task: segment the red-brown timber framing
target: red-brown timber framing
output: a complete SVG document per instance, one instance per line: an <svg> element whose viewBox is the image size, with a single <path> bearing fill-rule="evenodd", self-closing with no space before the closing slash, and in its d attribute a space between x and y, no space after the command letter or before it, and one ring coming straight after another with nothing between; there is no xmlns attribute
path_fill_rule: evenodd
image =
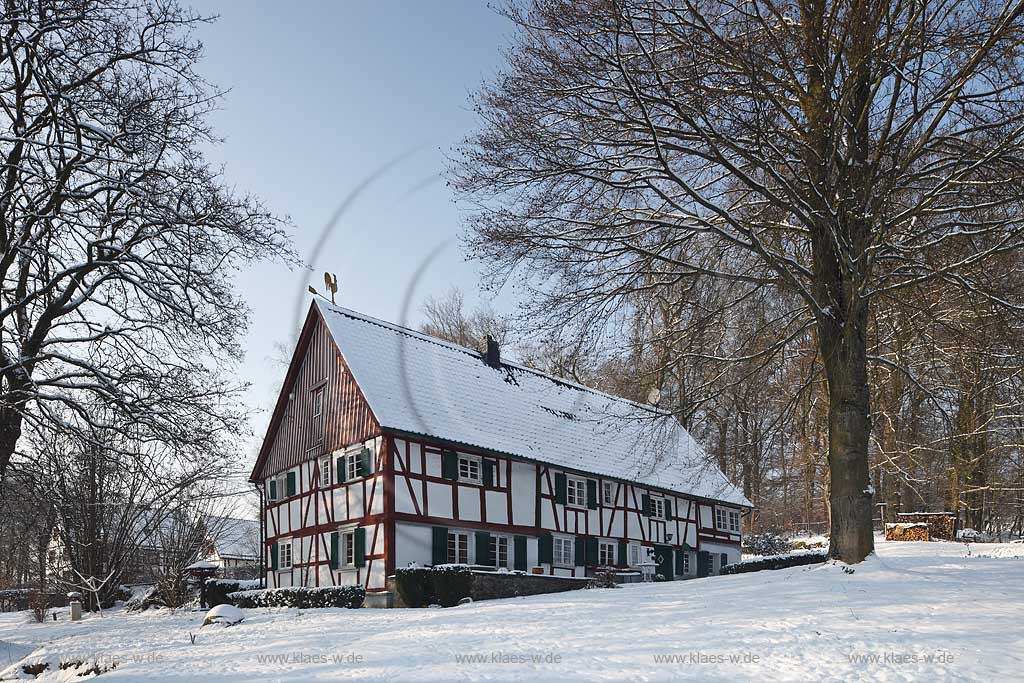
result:
<svg viewBox="0 0 1024 683"><path fill-rule="evenodd" d="M264 523L269 520L265 531L264 558L273 542L282 537L313 537L315 545L306 557L294 558L292 569L300 571L304 585L320 585L319 569L328 559L323 537L347 522L374 528L367 536L366 566L358 572L358 581L367 585L374 562L383 562L385 577L395 573L396 522L451 526L533 536L546 532L573 529L570 533L651 544L671 527L678 546L693 525L698 550L701 541L737 545L739 541L714 528L713 509L710 529L703 526L699 507L720 504L714 500L547 463L425 435L381 427L316 306L310 306L250 480L261 486L269 476L312 462L305 475L298 477L296 497L271 502L265 495ZM452 484L450 480L427 474L427 453L439 453L448 447L463 453L497 460L492 486L480 486L480 521L460 520L458 486L452 486L451 518L428 515L427 483ZM372 476L339 484L333 476L329 487L320 486L319 459L346 447L379 438ZM592 529L587 510L559 509L554 499L552 469L597 481L600 528ZM637 489L673 499L672 520L640 519L640 539L628 539L628 524L623 524L625 536L611 534L616 515L636 515L641 505ZM532 526L513 523L512 461L533 464L535 472L535 500ZM416 512L396 512L396 459L404 459L403 476ZM505 522L487 520L487 491L506 495ZM283 534L281 520L296 500L300 501L300 525ZM318 423L312 423L313 392L322 391L322 415ZM362 510L352 510L348 487L359 487ZM419 473L411 471L409 460L413 443L419 444ZM607 481L616 485L612 505L603 503L603 485ZM555 529L544 528L543 506L549 506ZM343 489L344 514L335 508L338 489ZM375 497L384 497L378 512L372 512ZM612 511L606 528L603 511ZM398 438L404 443L403 453L398 453ZM678 502L686 502L685 514ZM333 584L338 578L329 572ZM422 485L414 492L414 482Z"/></svg>

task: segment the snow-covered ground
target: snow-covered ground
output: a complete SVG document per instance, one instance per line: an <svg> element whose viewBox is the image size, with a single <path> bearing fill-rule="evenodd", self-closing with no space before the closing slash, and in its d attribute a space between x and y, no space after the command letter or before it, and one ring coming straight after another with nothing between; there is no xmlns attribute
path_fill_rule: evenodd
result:
<svg viewBox="0 0 1024 683"><path fill-rule="evenodd" d="M1024 667L1024 544L972 545L949 543L879 543L877 555L846 574L842 565L804 567L688 581L485 602L448 609L408 610L247 610L240 625L200 627L204 612L128 614L116 612L74 623L29 624L25 613L0 615L0 671L14 658L30 661L91 660L117 663L100 681L212 681L221 683L347 680L380 681L618 681L629 680L900 681L919 680L974 681L1019 680ZM37 681L82 680L69 670L43 673Z"/></svg>

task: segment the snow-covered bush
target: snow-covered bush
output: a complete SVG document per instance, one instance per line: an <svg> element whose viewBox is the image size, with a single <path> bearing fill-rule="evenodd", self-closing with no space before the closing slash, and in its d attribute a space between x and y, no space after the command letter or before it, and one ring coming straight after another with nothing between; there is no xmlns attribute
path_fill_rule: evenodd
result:
<svg viewBox="0 0 1024 683"><path fill-rule="evenodd" d="M607 570L603 570L601 571L597 571L587 585L587 588L609 588L613 589L621 587L620 586L619 582L614 579L614 572Z"/></svg>
<svg viewBox="0 0 1024 683"><path fill-rule="evenodd" d="M247 590L230 593L228 597L235 606L243 608L270 607L292 607L308 609L338 607L354 609L362 607L365 597L365 589L361 586L348 586L309 588L303 587Z"/></svg>
<svg viewBox="0 0 1024 683"><path fill-rule="evenodd" d="M827 561L828 557L827 552L808 552L796 554L771 556L729 564L722 568L720 573L724 575L737 574L765 570L775 570L790 567L821 563Z"/></svg>
<svg viewBox="0 0 1024 683"><path fill-rule="evenodd" d="M242 591L252 590L260 588L260 580L211 579L206 580L205 596L207 604L210 608L223 604L232 604L228 596L230 593Z"/></svg>
<svg viewBox="0 0 1024 683"><path fill-rule="evenodd" d="M743 538L743 550L744 554L763 556L770 556L783 554L791 550L791 545L789 541L777 533L770 531L759 534L754 534Z"/></svg>

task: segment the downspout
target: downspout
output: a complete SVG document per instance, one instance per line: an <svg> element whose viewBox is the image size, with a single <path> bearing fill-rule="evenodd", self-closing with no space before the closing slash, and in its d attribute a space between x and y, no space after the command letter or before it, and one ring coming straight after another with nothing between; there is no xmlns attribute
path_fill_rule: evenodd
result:
<svg viewBox="0 0 1024 683"><path fill-rule="evenodd" d="M265 587L266 577L265 565L266 553L265 505L264 494L264 487L262 481L258 481L253 483L259 496L260 534L259 559L259 575L260 585Z"/></svg>

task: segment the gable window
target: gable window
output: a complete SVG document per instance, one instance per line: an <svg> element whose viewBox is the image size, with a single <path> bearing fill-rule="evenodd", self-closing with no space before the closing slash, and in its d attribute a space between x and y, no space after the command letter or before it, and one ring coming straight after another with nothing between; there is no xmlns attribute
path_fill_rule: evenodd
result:
<svg viewBox="0 0 1024 683"><path fill-rule="evenodd" d="M450 564L469 564L469 538L467 533L456 531L449 531L448 536L448 545L447 562Z"/></svg>
<svg viewBox="0 0 1024 683"><path fill-rule="evenodd" d="M314 424L318 424L322 418L323 412L323 387L318 388L313 390L311 400L311 416Z"/></svg>
<svg viewBox="0 0 1024 683"><path fill-rule="evenodd" d="M728 510L728 527L729 531L734 532L740 532L740 512L735 510Z"/></svg>
<svg viewBox="0 0 1024 683"><path fill-rule="evenodd" d="M574 545L574 539L570 537L553 537L553 564L565 566L575 566Z"/></svg>
<svg viewBox="0 0 1024 683"><path fill-rule="evenodd" d="M481 479L481 463L479 458L471 456L460 455L458 459L458 464L459 480L472 483L480 483Z"/></svg>
<svg viewBox="0 0 1024 683"><path fill-rule="evenodd" d="M278 549L279 556L278 557L278 568L281 570L292 568L292 541L290 540L279 542Z"/></svg>
<svg viewBox="0 0 1024 683"><path fill-rule="evenodd" d="M489 564L496 567L509 567L509 538L506 536L501 536L491 535L489 542Z"/></svg>
<svg viewBox="0 0 1024 683"><path fill-rule="evenodd" d="M331 484L331 461L330 457L320 458L319 464L320 486L323 487L329 487Z"/></svg>
<svg viewBox="0 0 1024 683"><path fill-rule="evenodd" d="M598 549L598 564L603 565L612 565L616 564L616 543L603 540L599 542Z"/></svg>
<svg viewBox="0 0 1024 683"><path fill-rule="evenodd" d="M602 484L602 500L604 505L609 506L614 505L614 483L609 481L604 481Z"/></svg>
<svg viewBox="0 0 1024 683"><path fill-rule="evenodd" d="M566 501L568 505L572 506L585 507L587 503L586 480L570 477L567 480L567 496Z"/></svg>
<svg viewBox="0 0 1024 683"><path fill-rule="evenodd" d="M662 498L651 498L651 516L660 519L666 519L665 508L665 500Z"/></svg>

